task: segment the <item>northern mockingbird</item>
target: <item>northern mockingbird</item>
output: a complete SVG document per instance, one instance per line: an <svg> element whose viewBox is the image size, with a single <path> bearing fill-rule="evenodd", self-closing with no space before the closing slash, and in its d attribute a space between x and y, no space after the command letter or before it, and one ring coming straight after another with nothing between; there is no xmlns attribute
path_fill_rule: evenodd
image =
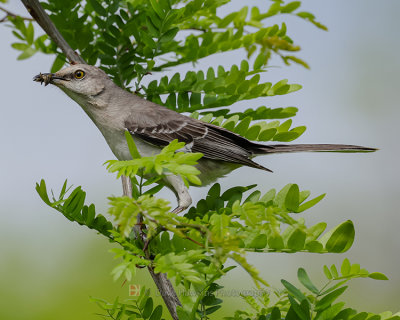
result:
<svg viewBox="0 0 400 320"><path fill-rule="evenodd" d="M141 155L148 156L159 152L161 148L167 145L175 139L186 143L186 152L199 152L204 155L199 161L197 167L201 172L199 177L203 185L207 185L243 165L267 171L272 171L251 160L256 156L265 154L310 151L341 151L362 152L375 151L376 149L352 145L328 144L294 144L290 145L282 144L265 145L252 142L239 135L220 127L191 118L159 105L141 98L119 87L100 69L94 66L82 64L74 64L55 73L40 74L34 77L34 81L57 86L81 106L101 132L115 156L120 160L130 160L131 156L125 138L125 131L129 130ZM180 177L168 174L165 178L167 186L177 195L178 207L173 211L177 213L189 207L192 201L188 190Z"/></svg>

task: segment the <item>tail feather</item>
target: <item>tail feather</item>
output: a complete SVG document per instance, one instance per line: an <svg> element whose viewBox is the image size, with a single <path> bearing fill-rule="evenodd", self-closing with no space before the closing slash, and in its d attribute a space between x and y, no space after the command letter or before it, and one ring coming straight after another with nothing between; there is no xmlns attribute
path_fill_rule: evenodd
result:
<svg viewBox="0 0 400 320"><path fill-rule="evenodd" d="M360 152L373 152L379 149L360 146L355 145L333 144L293 144L289 145L283 144L268 145L254 144L253 149L254 154L284 153L297 152Z"/></svg>

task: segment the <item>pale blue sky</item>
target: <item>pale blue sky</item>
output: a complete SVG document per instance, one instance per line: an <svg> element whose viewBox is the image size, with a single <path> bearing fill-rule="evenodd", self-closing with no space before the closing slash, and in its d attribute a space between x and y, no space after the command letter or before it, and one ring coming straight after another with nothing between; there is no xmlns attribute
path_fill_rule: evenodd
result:
<svg viewBox="0 0 400 320"><path fill-rule="evenodd" d="M356 281L351 288L351 306L368 311L399 310L400 282L400 263L399 160L400 156L398 126L399 112L399 60L400 2L395 0L378 1L366 0L305 0L304 8L314 13L320 21L328 26L330 32L323 32L297 18L287 18L288 32L303 49L300 55L312 66L310 71L298 66L286 67L277 59L272 60L275 66L262 76L265 81L275 81L286 78L291 82L303 84L303 89L299 92L285 96L242 102L236 108L257 107L261 105L276 107L297 106L300 110L293 124L307 126L307 131L297 142L310 143L349 143L381 148L376 154L306 154L276 155L257 159L273 171L273 175L243 167L221 181L223 189L235 184L259 183L259 189L266 191L272 187L280 188L290 182L298 183L301 189L311 190L313 196L327 192L327 198L308 213L309 224L325 220L332 227L347 219L352 219L356 227L356 241L351 251L344 255L254 255L250 256L268 282L278 285L280 278L295 279L297 266L305 266L317 272L327 263L341 262L345 256L371 271L381 271L388 275L390 282ZM16 61L18 53L9 46L15 39L3 23L0 27L0 63L2 75L0 79L0 143L2 150L0 160L0 273L0 283L7 284L3 276L15 267L23 273L16 287L34 283L34 278L40 276L43 282L54 281L58 271L66 262L75 260L75 247L89 255L93 242L102 240L94 235L89 235L77 225L73 225L42 204L34 189L35 183L44 177L50 187L59 188L66 177L74 185L82 185L88 192L88 201L93 201L105 212L107 195L120 193L120 183L101 165L113 156L99 132L79 107L56 88L40 86L31 80L36 73L49 71L53 58L39 54L28 60ZM196 69L206 69L210 65L228 65L241 61L240 53L225 54L201 61ZM7 7L16 12L26 14L19 1L12 0ZM243 280L242 286L251 287L248 276L238 272L233 276ZM207 188L191 190L196 201L204 196ZM265 1L247 1L262 7ZM170 193L164 191L163 196L176 201ZM241 5L242 1L233 1L232 8ZM185 64L182 73L193 67ZM86 249L82 242L90 243Z"/></svg>

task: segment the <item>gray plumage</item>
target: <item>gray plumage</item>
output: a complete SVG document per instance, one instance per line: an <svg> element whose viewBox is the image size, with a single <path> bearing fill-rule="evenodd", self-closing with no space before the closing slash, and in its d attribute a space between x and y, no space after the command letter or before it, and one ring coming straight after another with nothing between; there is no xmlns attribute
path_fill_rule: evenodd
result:
<svg viewBox="0 0 400 320"><path fill-rule="evenodd" d="M139 151L144 157L155 153L175 139L186 143L186 151L191 152L199 152L204 154L203 158L199 160L198 168L201 172L200 178L203 184L208 184L225 175L243 165L268 171L270 170L252 160L255 156L265 154L310 151L361 152L375 151L375 149L352 145L330 144L275 144L267 145L254 143L241 136L223 128L191 118L141 98L122 89L113 83L103 71L96 67L77 63L54 74L40 74L34 78L34 81L49 83L56 85L80 105L101 131L112 151L119 160L130 160L130 154L125 139L124 133L127 129L132 135ZM187 208L191 203L191 198L181 178L171 175L166 177L167 184L175 193L178 199L178 206L174 211L179 212Z"/></svg>

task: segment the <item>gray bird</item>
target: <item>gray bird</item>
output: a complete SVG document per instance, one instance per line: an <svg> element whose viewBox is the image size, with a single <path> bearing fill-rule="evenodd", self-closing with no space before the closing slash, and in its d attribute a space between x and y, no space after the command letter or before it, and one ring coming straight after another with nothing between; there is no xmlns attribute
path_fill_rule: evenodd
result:
<svg viewBox="0 0 400 320"><path fill-rule="evenodd" d="M143 99L119 87L100 69L94 66L82 64L74 64L55 73L38 74L33 80L42 83L55 85L65 92L69 97L78 103L92 120L101 132L115 156L120 160L129 160L131 157L125 137L126 129L130 132L141 155L146 156L158 153L161 149L175 139L186 143L185 152L199 152L204 155L199 161L197 167L201 173L199 177L203 185L207 185L243 165L267 171L272 171L251 160L256 156L265 154L310 151L328 151L369 152L377 149L353 145L329 144L293 144L289 145L281 144L266 145L254 143L239 135L220 127L191 118L164 107ZM180 177L168 174L165 178L166 185L175 193L179 205L173 212L178 213L189 207L192 200L187 188Z"/></svg>

